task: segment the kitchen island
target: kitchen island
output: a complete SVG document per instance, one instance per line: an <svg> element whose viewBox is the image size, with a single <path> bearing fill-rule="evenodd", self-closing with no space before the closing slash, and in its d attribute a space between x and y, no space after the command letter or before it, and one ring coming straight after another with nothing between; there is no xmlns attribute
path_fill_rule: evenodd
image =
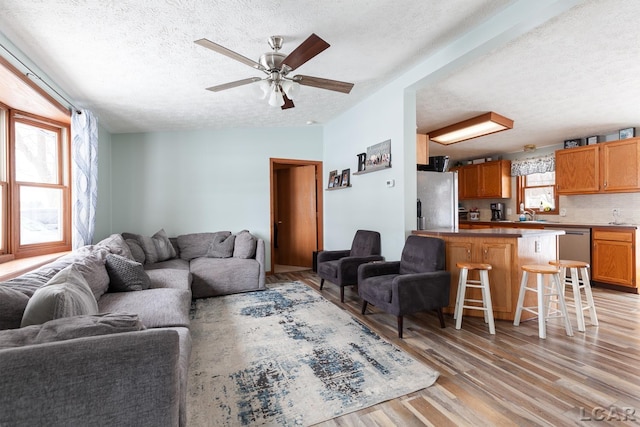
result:
<svg viewBox="0 0 640 427"><path fill-rule="evenodd" d="M459 272L456 262L475 262L491 264L493 268L489 273L492 302L495 319L508 320L513 321L515 314L521 277L521 266L528 264L545 264L557 258L557 237L565 232L560 230L518 229L514 228L497 228L493 229L465 229L453 230L449 229L415 230L412 234L423 236L437 237L445 240L446 254L446 268L451 274L450 305L443 311L453 314L456 298ZM481 299L480 290L468 288L466 298ZM536 305L535 294L528 292L525 301L525 306ZM464 316L483 316L483 312L476 310L465 310ZM525 311L522 315L522 320L533 317L532 314Z"/></svg>

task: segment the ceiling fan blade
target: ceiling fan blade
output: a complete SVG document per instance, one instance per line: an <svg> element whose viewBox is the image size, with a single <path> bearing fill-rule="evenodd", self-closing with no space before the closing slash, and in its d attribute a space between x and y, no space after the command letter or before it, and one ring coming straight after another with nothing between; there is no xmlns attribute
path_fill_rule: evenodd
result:
<svg viewBox="0 0 640 427"><path fill-rule="evenodd" d="M265 67L260 64L259 63L248 58L231 50L213 42L205 38L194 41L194 43L224 55L259 70L265 70Z"/></svg>
<svg viewBox="0 0 640 427"><path fill-rule="evenodd" d="M290 70L294 70L314 57L329 47L331 46L325 41L315 34L313 33L283 60L282 64L287 66Z"/></svg>
<svg viewBox="0 0 640 427"><path fill-rule="evenodd" d="M341 92L346 94L350 93L351 89L353 88L354 84L345 82L321 78L303 75L297 75L292 78L301 85L311 86L318 88Z"/></svg>
<svg viewBox="0 0 640 427"><path fill-rule="evenodd" d="M221 91L232 88L248 84L262 80L261 78L257 77L253 77L240 80L219 85L206 88L208 90L215 92Z"/></svg>
<svg viewBox="0 0 640 427"><path fill-rule="evenodd" d="M285 102L282 106L281 108L282 110L292 108L296 107L295 106L293 102L290 98L288 98L286 94L283 93L283 97Z"/></svg>

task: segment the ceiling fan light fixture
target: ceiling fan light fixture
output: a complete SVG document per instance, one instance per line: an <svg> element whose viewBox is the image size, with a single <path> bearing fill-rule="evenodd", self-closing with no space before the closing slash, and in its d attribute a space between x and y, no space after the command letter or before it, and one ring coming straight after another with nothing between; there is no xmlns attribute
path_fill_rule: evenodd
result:
<svg viewBox="0 0 640 427"><path fill-rule="evenodd" d="M270 89L271 85L270 81L266 79L264 79L257 82L257 86L259 89L259 93L260 99L266 99Z"/></svg>
<svg viewBox="0 0 640 427"><path fill-rule="evenodd" d="M272 91L269 98L268 102L270 106L275 107L279 107L283 106L285 102L282 94L278 86L274 83L271 87L272 87Z"/></svg>
<svg viewBox="0 0 640 427"><path fill-rule="evenodd" d="M489 112L473 118L439 129L428 132L429 140L445 145L451 144L483 136L513 128L513 120L493 112Z"/></svg>
<svg viewBox="0 0 640 427"><path fill-rule="evenodd" d="M299 91L300 86L297 82L289 80L282 80L281 85L283 90L287 97L291 99L295 97Z"/></svg>

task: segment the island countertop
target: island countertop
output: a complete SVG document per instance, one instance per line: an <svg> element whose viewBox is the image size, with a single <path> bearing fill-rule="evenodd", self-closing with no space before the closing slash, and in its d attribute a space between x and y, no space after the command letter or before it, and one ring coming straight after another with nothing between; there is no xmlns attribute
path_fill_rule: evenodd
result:
<svg viewBox="0 0 640 427"><path fill-rule="evenodd" d="M535 229L513 228L498 228L476 229L451 229L443 228L441 229L419 230L413 230L411 234L429 236L449 236L472 237L497 238L512 238L550 236L556 236L565 234L564 230L554 229Z"/></svg>

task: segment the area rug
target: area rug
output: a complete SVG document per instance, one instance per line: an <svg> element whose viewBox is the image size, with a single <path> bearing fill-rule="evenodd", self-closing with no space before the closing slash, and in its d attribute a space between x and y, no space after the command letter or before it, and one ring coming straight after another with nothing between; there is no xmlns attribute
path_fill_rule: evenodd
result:
<svg viewBox="0 0 640 427"><path fill-rule="evenodd" d="M197 300L191 310L191 329L193 345L190 367L188 406L188 426L289 425L311 425L428 387L436 381L439 374L386 341L309 287L298 281L268 285L268 290Z"/></svg>

